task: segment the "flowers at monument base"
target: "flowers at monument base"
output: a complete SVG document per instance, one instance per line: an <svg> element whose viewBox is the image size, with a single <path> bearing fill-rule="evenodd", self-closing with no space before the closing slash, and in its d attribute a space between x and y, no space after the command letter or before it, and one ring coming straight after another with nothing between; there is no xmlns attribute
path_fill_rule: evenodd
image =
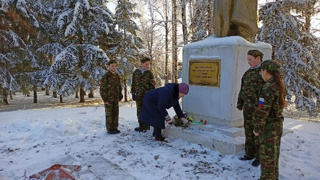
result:
<svg viewBox="0 0 320 180"><path fill-rule="evenodd" d="M203 125L207 125L208 123L208 121L207 120L199 119L201 120L197 120L193 117L195 116L190 115L190 116L185 112L184 111L184 116L188 121L187 125L186 123L185 125L180 118L179 119L177 115L175 115L172 119L174 120L172 120L174 125L176 126L183 127L188 127L193 124Z"/></svg>

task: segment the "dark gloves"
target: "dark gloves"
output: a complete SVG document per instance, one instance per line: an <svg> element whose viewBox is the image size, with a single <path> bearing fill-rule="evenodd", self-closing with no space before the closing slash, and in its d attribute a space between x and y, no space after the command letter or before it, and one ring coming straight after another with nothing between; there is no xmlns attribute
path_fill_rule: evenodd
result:
<svg viewBox="0 0 320 180"><path fill-rule="evenodd" d="M134 93L132 93L132 98L135 102L136 101L136 97Z"/></svg>

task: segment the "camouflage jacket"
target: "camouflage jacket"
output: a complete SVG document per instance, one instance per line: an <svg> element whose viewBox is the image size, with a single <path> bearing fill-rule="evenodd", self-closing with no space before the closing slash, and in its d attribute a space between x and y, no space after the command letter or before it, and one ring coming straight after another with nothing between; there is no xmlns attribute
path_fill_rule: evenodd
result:
<svg viewBox="0 0 320 180"><path fill-rule="evenodd" d="M136 94L136 97L139 98L143 97L147 92L153 89L155 89L155 83L153 73L149 70L147 70L143 72L141 72L143 71L139 68L135 70L133 74L132 81L131 93Z"/></svg>
<svg viewBox="0 0 320 180"><path fill-rule="evenodd" d="M238 96L237 107L237 108L242 110L244 106L253 108L258 101L258 98L259 92L261 88L265 82L264 81L259 73L259 72L261 68L259 65L257 68L251 68L245 72L242 78L241 83L241 88Z"/></svg>
<svg viewBox="0 0 320 180"><path fill-rule="evenodd" d="M100 82L100 94L104 102L112 102L119 101L123 98L121 85L120 80L120 78L118 74L108 71L102 78Z"/></svg>
<svg viewBox="0 0 320 180"><path fill-rule="evenodd" d="M275 82L274 78L270 78L262 88L259 97L259 101L257 106L255 109L253 116L253 120L254 130L256 133L263 134L264 132L273 131L281 131L280 133L282 133L282 128L284 118L282 114L283 109L284 108L280 106L280 96L279 91L275 83Z"/></svg>

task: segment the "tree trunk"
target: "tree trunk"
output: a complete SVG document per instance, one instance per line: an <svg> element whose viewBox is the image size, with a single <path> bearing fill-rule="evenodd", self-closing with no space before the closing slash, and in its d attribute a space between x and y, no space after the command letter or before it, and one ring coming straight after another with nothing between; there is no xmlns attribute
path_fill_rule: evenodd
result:
<svg viewBox="0 0 320 180"><path fill-rule="evenodd" d="M193 18L193 0L189 0L189 17L191 21Z"/></svg>
<svg viewBox="0 0 320 180"><path fill-rule="evenodd" d="M56 98L57 98L57 92L55 91L53 91L53 97Z"/></svg>
<svg viewBox="0 0 320 180"><path fill-rule="evenodd" d="M154 28L155 24L154 11L153 7L149 7L149 9L151 16L151 27L153 27L152 32L150 34L150 42L148 44L148 54L151 60L153 60L153 51L154 35ZM153 69L152 63L150 66L152 66L149 68ZM149 6L151 6L150 4Z"/></svg>
<svg viewBox="0 0 320 180"><path fill-rule="evenodd" d="M172 0L172 34L172 68L172 81L173 83L177 83L177 5L176 0Z"/></svg>
<svg viewBox="0 0 320 180"><path fill-rule="evenodd" d="M77 89L75 92L75 98L79 98L79 91Z"/></svg>
<svg viewBox="0 0 320 180"><path fill-rule="evenodd" d="M85 103L85 97L84 99L85 95L85 91L81 88L80 89L80 103Z"/></svg>
<svg viewBox="0 0 320 180"><path fill-rule="evenodd" d="M215 22L211 22L214 20L214 13L213 9L214 5L214 2L210 3L211 2L208 2L207 9L207 22L206 24L208 32L209 35L213 34L214 30L214 27L213 26Z"/></svg>
<svg viewBox="0 0 320 180"><path fill-rule="evenodd" d="M94 98L94 92L92 88L90 88L90 91L88 95L89 98Z"/></svg>
<svg viewBox="0 0 320 180"><path fill-rule="evenodd" d="M10 92L10 98L12 101L13 98L13 94L11 90Z"/></svg>
<svg viewBox="0 0 320 180"><path fill-rule="evenodd" d="M30 97L30 92L28 87L26 91L26 96L29 97Z"/></svg>
<svg viewBox="0 0 320 180"><path fill-rule="evenodd" d="M3 103L4 101L5 105L9 105L7 97L8 97L8 92L5 88L3 91Z"/></svg>
<svg viewBox="0 0 320 180"><path fill-rule="evenodd" d="M181 12L182 23L183 39L184 44L185 46L188 42L188 33L187 29L186 14L186 0L181 0L181 9L182 7Z"/></svg>
<svg viewBox="0 0 320 180"><path fill-rule="evenodd" d="M124 101L127 102L128 101L127 92L127 87L126 80L125 77L123 81L124 83Z"/></svg>
<svg viewBox="0 0 320 180"><path fill-rule="evenodd" d="M60 96L60 103L64 103L63 100L63 98L61 94Z"/></svg>
<svg viewBox="0 0 320 180"><path fill-rule="evenodd" d="M168 43L169 39L168 36L169 36L168 19L168 0L166 0L165 3L165 31L165 84L169 83L168 82L169 76L168 67L169 63L168 65L169 53L169 45L168 47L169 41Z"/></svg>
<svg viewBox="0 0 320 180"><path fill-rule="evenodd" d="M34 96L34 103L37 103L37 87L35 87L33 88Z"/></svg>
<svg viewBox="0 0 320 180"><path fill-rule="evenodd" d="M45 88L45 95L49 96L50 94L49 87L47 85Z"/></svg>

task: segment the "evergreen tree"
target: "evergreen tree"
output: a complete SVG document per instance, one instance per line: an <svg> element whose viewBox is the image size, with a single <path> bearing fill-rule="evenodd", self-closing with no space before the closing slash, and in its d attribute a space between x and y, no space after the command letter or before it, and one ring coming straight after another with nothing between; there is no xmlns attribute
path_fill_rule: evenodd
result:
<svg viewBox="0 0 320 180"><path fill-rule="evenodd" d="M37 29L39 25L35 15L34 8L33 8L38 2L31 1L26 0L14 1L4 0L1 1L0 14L1 18L0 25L0 40L1 44L0 59L0 64L3 68L2 70L5 77L4 78L3 82L7 79L9 83L18 81L21 86L24 87L22 81L19 81L16 76L17 76L29 69L38 67L38 63L34 57L34 52L29 44L32 44L32 40L37 36ZM4 91L12 91L9 89L4 89ZM10 87L10 84L5 87Z"/></svg>
<svg viewBox="0 0 320 180"><path fill-rule="evenodd" d="M53 47L53 45L59 50L61 46L63 50L55 56L54 61L49 71L49 75L44 83L50 85L51 90L59 89L58 94L66 96L74 93L76 89L80 89L80 102L84 102L84 91L91 89L96 89L99 81L106 71L107 66L106 65L109 60L105 51L115 44L112 37L109 35L114 33L114 16L106 6L106 0L65 0L61 6L61 7L55 18L55 22L59 31L63 36L58 40L59 44L51 44L47 47Z"/></svg>
<svg viewBox="0 0 320 180"><path fill-rule="evenodd" d="M122 78L122 82L124 86L124 96L126 102L127 100L127 84L131 85L131 78L134 67L139 61L139 50L142 46L142 40L137 36L137 32L139 29L137 25L134 21L134 19L139 18L140 14L136 13L135 10L136 4L132 3L128 0L118 0L117 3L115 15L116 21L120 34L118 34L117 40L118 44L114 48L110 49L109 53L112 54L112 58L116 59L118 63L118 69Z"/></svg>
<svg viewBox="0 0 320 180"><path fill-rule="evenodd" d="M314 115L319 108L320 102L319 62L320 40L308 31L305 19L301 12L306 11L313 12L317 12L315 9L310 9L316 2L316 0L302 1L286 0L267 3L260 8L260 19L263 24L258 39L271 44L273 49L273 58L282 64L282 68L285 74L285 82L287 89L287 98L289 102L295 103L296 107L302 110L307 110L309 113Z"/></svg>

